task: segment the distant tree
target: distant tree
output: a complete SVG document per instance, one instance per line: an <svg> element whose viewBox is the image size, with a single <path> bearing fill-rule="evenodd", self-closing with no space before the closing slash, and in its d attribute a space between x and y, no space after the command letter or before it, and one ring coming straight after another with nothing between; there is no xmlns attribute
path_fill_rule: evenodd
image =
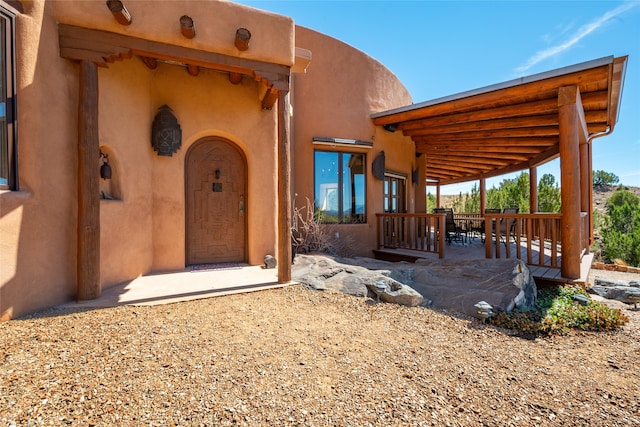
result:
<svg viewBox="0 0 640 427"><path fill-rule="evenodd" d="M541 212L545 212L556 213L561 211L561 192L555 180L554 174L544 174L541 178L538 184L538 210Z"/></svg>
<svg viewBox="0 0 640 427"><path fill-rule="evenodd" d="M480 212L480 198L479 189L477 185L478 184L474 184L471 190L471 195L467 194L465 201L464 207L464 211L468 213L476 212Z"/></svg>
<svg viewBox="0 0 640 427"><path fill-rule="evenodd" d="M612 173L606 172L602 170L598 170L593 172L593 186L604 185L613 185L619 183L619 177Z"/></svg>
<svg viewBox="0 0 640 427"><path fill-rule="evenodd" d="M427 194L427 201L426 199L427 207L426 205L427 212L430 212L432 209L437 207L436 204L436 199L435 195L429 192Z"/></svg>

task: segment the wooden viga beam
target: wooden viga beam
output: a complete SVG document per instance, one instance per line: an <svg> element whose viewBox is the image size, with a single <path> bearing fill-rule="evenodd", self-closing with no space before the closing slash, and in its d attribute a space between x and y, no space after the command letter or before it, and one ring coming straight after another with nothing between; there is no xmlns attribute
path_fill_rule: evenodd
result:
<svg viewBox="0 0 640 427"><path fill-rule="evenodd" d="M107 6L119 24L129 26L132 22L132 17L131 15L121 0L109 0L106 2Z"/></svg>

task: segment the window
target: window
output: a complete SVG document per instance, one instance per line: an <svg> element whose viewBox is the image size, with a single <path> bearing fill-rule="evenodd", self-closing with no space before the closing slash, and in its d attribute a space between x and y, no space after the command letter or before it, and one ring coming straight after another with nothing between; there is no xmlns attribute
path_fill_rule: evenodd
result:
<svg viewBox="0 0 640 427"><path fill-rule="evenodd" d="M384 213L405 213L405 197L406 177L398 175L385 174L384 185L383 203Z"/></svg>
<svg viewBox="0 0 640 427"><path fill-rule="evenodd" d="M320 151L315 151L314 165L315 169L315 209L320 221L326 223L366 223L366 194L365 171L366 161L365 154Z"/></svg>
<svg viewBox="0 0 640 427"><path fill-rule="evenodd" d="M15 102L15 74L14 70L15 46L14 27L15 15L0 5L0 132L0 188L8 188L12 190L17 190L17 154L15 113L16 109Z"/></svg>

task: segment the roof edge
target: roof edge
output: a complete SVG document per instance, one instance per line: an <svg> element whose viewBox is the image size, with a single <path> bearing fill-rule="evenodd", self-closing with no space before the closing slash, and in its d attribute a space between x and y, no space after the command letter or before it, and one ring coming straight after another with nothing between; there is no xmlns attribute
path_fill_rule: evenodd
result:
<svg viewBox="0 0 640 427"><path fill-rule="evenodd" d="M473 96L487 93L520 85L543 80L563 75L599 67L605 65L613 64L615 59L613 55L572 65L544 72L522 77L507 81L475 89L446 96L423 102L376 113L371 114L372 119L379 118L395 114L402 113L422 108Z"/></svg>

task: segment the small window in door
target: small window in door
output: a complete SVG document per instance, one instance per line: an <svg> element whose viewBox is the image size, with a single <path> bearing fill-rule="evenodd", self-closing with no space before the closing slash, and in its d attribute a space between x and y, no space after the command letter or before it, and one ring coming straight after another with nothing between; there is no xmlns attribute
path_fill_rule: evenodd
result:
<svg viewBox="0 0 640 427"><path fill-rule="evenodd" d="M398 174L390 174L386 173L384 181L383 207L385 213L405 213L406 211L405 199L406 185L406 177Z"/></svg>

